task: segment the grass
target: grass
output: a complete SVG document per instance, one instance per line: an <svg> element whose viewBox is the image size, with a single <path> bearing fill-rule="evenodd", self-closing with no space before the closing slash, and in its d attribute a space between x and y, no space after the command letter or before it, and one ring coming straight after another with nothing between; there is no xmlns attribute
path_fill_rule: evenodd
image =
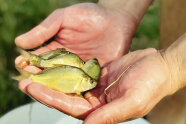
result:
<svg viewBox="0 0 186 124"><path fill-rule="evenodd" d="M18 54L16 51L14 41L15 37L27 31L39 23L51 13L55 9L71 5L76 3L83 2L95 2L98 0L13 0L15 1L9 0L0 0L0 116L4 114L8 111L16 107L31 101L31 99L20 91L19 91L17 82L10 78L17 73L14 66L14 59ZM156 2L148 11L145 16L138 29L133 39L131 50L142 49L152 47L158 48L158 40L159 10L159 6Z"/></svg>

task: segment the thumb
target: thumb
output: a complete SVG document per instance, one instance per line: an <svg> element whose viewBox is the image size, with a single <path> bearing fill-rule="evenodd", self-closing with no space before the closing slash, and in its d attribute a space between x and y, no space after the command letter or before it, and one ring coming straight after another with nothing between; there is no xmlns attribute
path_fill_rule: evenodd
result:
<svg viewBox="0 0 186 124"><path fill-rule="evenodd" d="M98 109L97 109L93 112L85 119L84 124L110 124L118 122L127 121L125 120L137 118L139 117L135 114L137 113L139 114L141 110L139 110L139 106L137 101L136 103L135 100L129 97L128 98L124 97L126 98L120 98L113 101L103 106Z"/></svg>
<svg viewBox="0 0 186 124"><path fill-rule="evenodd" d="M17 46L25 49L31 49L41 45L46 41L53 37L60 29L61 28L63 12L63 9L57 9L42 22L42 23L35 27L31 30L26 33L19 36L15 39L15 42Z"/></svg>

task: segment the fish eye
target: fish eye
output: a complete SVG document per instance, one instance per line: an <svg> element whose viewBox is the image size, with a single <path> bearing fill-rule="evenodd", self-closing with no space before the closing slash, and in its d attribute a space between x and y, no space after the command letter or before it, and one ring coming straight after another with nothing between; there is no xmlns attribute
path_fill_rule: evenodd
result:
<svg viewBox="0 0 186 124"><path fill-rule="evenodd" d="M93 82L95 81L91 80L91 84L93 84Z"/></svg>

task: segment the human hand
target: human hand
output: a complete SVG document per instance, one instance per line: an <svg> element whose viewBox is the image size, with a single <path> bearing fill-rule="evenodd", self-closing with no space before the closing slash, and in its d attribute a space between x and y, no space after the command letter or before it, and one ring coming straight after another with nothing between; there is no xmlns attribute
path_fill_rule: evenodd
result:
<svg viewBox="0 0 186 124"><path fill-rule="evenodd" d="M111 10L104 8L92 3L88 3L84 4L80 4L65 8L54 11L50 16L39 25L30 31L16 38L16 45L22 48L27 49L34 48L42 44L49 39L55 35L55 41L51 42L50 44L35 51L33 53L37 55L55 49L64 47L68 50L73 52L79 55L82 59L86 61L90 58L94 58L94 57L98 58L99 62L103 65L108 62L115 59L124 54L128 52L129 47L132 35L133 35L135 30L137 26L136 21L127 11L122 13L118 12L115 10ZM38 67L31 66L24 67L25 70L33 73L37 73L41 71ZM87 110L81 109L83 110L76 114L78 116L83 115L84 112L87 112ZM16 64L19 65L18 61L19 62L24 58L20 56L16 59ZM31 82L24 82L25 86ZM20 87L25 87L21 84L20 82ZM88 104L87 102L84 103Z"/></svg>
<svg viewBox="0 0 186 124"><path fill-rule="evenodd" d="M144 116L146 114L165 96L171 94L176 91L176 84L174 87L171 81L171 77L169 69L166 62L159 52L154 49L148 49L144 50L141 50L130 53L123 57L109 64L103 68L101 77L98 85L95 89L90 91L85 94L83 98L71 96L51 90L46 87L39 84L33 82L27 79L21 81L19 85L20 89L41 102L68 114L81 119L85 119L84 123L87 124L91 123L92 124L110 123L124 121ZM108 89L107 93L108 95L105 94L104 91L113 81L117 80L123 71L127 70L118 81L113 86Z"/></svg>
<svg viewBox="0 0 186 124"><path fill-rule="evenodd" d="M34 48L41 45L46 41L55 35L55 40L48 45L37 50L35 53L38 54L49 51L54 49L63 47L70 51L75 53L79 55L85 61L92 58L97 58L102 65L123 55L127 53L129 49L132 36L137 28L136 20L127 11L123 11L122 14L118 11L101 7L99 5L91 3L82 3L84 4L79 4L68 7L63 9L59 9L55 11L46 19L40 24L34 28L30 31L16 38L16 45L20 47L25 49L29 49Z"/></svg>
<svg viewBox="0 0 186 124"><path fill-rule="evenodd" d="M86 61L90 58L96 57L102 65L116 59L120 56L126 53L128 50L131 38L138 24L130 13L124 11L121 13L115 10L111 10L104 8L102 8L94 4L80 4L56 11L52 14L43 22L40 25L33 29L31 31L16 38L16 44L20 47L28 49L33 48L40 45L47 40L56 34L55 41L46 46L39 49L34 52L37 55L42 53L48 51L58 48L64 47L68 50L74 52ZM85 98L73 97L51 90L43 86L38 84L34 84L28 80L24 80L20 82L19 87L25 92L34 97L38 100L61 111L74 116L78 118L84 118L90 113L101 106L107 103L106 97L103 92L108 85L103 86L105 79L109 78L109 74L106 74L105 78L101 78L101 82L98 87L94 90L85 94ZM25 70L35 73L42 71L37 68L28 66L24 68ZM19 57L16 61L18 62L23 58ZM81 12L81 16L77 14ZM36 91L41 90L41 93ZM56 21L51 21L54 19Z"/></svg>

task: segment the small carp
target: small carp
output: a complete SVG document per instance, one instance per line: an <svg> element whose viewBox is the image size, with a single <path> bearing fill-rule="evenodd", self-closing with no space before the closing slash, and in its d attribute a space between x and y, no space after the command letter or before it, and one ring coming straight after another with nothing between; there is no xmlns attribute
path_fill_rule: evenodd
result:
<svg viewBox="0 0 186 124"><path fill-rule="evenodd" d="M95 88L97 84L97 81L93 79L84 72L83 70L76 67L69 66L67 65L62 65L64 66L60 66L53 68L47 69L43 71L39 74L30 74L22 69L21 68L17 68L17 69L22 75L22 77L20 76L14 77L14 79L19 80L23 79L23 78L27 78L33 81L34 82L39 83L48 87L54 90L56 90L65 93L75 93L79 95L83 92Z"/></svg>
<svg viewBox="0 0 186 124"><path fill-rule="evenodd" d="M84 62L80 57L73 53L69 52L64 49L59 49L52 51L48 53L44 54L40 56L35 55L30 53L31 52L27 52L23 50L20 50L21 54L26 58L27 58L27 59L31 66L32 65L43 68L48 68L55 67L61 65L68 65L81 68L84 64Z"/></svg>

